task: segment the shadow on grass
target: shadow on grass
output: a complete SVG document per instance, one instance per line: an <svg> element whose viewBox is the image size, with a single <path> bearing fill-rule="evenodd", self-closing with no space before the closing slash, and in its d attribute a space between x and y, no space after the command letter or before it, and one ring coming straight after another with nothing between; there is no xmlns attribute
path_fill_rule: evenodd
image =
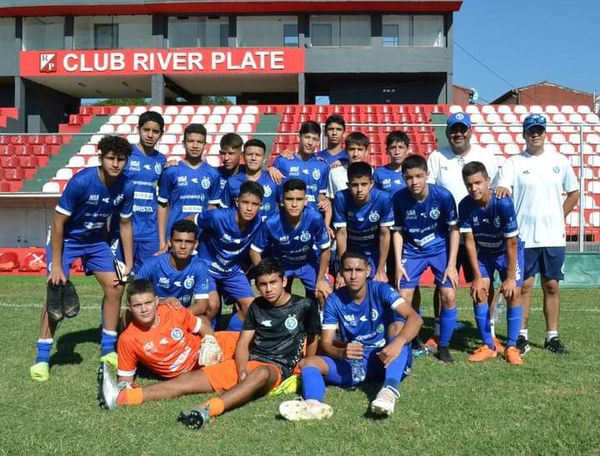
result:
<svg viewBox="0 0 600 456"><path fill-rule="evenodd" d="M81 364L82 358L80 354L75 351L77 346L77 345L90 342L99 344L100 333L98 328L94 327L79 331L69 333L61 335L57 342L56 351L51 358L51 365L62 365Z"/></svg>
<svg viewBox="0 0 600 456"><path fill-rule="evenodd" d="M458 320L458 324L459 328L454 331L449 349L466 352L471 352L474 345L478 346L481 344L481 340L479 332L476 326L471 321ZM423 317L424 324L419 335L421 341L425 341L429 338L433 336L435 325L435 319L432 317Z"/></svg>

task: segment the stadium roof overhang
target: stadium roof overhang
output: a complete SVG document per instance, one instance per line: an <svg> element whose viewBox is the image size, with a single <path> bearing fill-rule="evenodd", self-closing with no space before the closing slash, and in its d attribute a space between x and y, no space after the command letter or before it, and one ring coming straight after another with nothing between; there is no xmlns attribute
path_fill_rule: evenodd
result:
<svg viewBox="0 0 600 456"><path fill-rule="evenodd" d="M82 15L131 14L163 14L167 15L190 14L259 14L292 13L360 12L435 13L454 12L460 9L462 1L434 0L374 1L355 0L339 1L291 1L287 0L273 1L242 1L238 0L196 1L172 0L168 2L156 0L107 0L101 1L67 0L58 1L48 0L5 0L0 7L0 17L23 16Z"/></svg>

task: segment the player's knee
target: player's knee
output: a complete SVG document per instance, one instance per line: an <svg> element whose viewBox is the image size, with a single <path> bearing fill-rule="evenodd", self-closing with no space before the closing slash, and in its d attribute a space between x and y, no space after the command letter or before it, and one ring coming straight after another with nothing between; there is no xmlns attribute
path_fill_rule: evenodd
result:
<svg viewBox="0 0 600 456"><path fill-rule="evenodd" d="M261 366L251 372L249 376L252 380L258 384L262 385L267 383L274 378L274 374L271 368L265 366Z"/></svg>
<svg viewBox="0 0 600 456"><path fill-rule="evenodd" d="M454 308L456 304L455 301L455 293L453 288L443 288L440 294L441 296L441 303L444 308L450 309Z"/></svg>
<svg viewBox="0 0 600 456"><path fill-rule="evenodd" d="M559 284L557 280L548 280L544 282L542 286L544 293L551 295L557 295L559 291Z"/></svg>

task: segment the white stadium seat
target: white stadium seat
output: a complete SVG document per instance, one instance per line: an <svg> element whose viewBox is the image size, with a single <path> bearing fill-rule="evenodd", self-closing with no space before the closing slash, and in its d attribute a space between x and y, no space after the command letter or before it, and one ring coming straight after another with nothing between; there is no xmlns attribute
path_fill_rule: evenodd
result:
<svg viewBox="0 0 600 456"><path fill-rule="evenodd" d="M143 106L137 106L133 109L132 114L138 116L140 115L148 110L147 107Z"/></svg>
<svg viewBox="0 0 600 456"><path fill-rule="evenodd" d="M570 114L575 113L575 109L570 105L563 105L561 108L561 112L565 114Z"/></svg>
<svg viewBox="0 0 600 456"><path fill-rule="evenodd" d="M257 106L246 106L244 112L246 114L258 115L259 114L259 110Z"/></svg>
<svg viewBox="0 0 600 456"><path fill-rule="evenodd" d="M228 114L241 115L243 114L243 110L241 106L234 105L229 107Z"/></svg>
<svg viewBox="0 0 600 456"><path fill-rule="evenodd" d="M113 134L115 131L114 126L110 124L105 124L100 127L99 132L100 133L104 135L109 134Z"/></svg>
<svg viewBox="0 0 600 456"><path fill-rule="evenodd" d="M213 111L212 109L212 114L225 115L227 114L227 106L220 105L218 106L214 106Z"/></svg>
<svg viewBox="0 0 600 456"><path fill-rule="evenodd" d="M80 149L79 154L84 155L96 155L97 151L96 147L92 144L84 144Z"/></svg>
<svg viewBox="0 0 600 456"><path fill-rule="evenodd" d="M57 171L56 178L58 180L70 180L73 176L73 170L69 168L62 168Z"/></svg>
<svg viewBox="0 0 600 456"><path fill-rule="evenodd" d="M187 105L186 106L182 106L180 112L181 115L186 115L190 116L195 114L196 111L195 107Z"/></svg>
<svg viewBox="0 0 600 456"><path fill-rule="evenodd" d="M121 106L117 109L116 114L122 116L126 116L130 114L131 112L131 108L127 106Z"/></svg>
<svg viewBox="0 0 600 456"><path fill-rule="evenodd" d="M180 110L179 106L167 106L166 108L165 106L164 113L166 115L170 115L175 116L179 114Z"/></svg>
<svg viewBox="0 0 600 456"><path fill-rule="evenodd" d="M54 182L52 181L44 184L42 188L42 192L45 193L61 193L60 186L58 182Z"/></svg>

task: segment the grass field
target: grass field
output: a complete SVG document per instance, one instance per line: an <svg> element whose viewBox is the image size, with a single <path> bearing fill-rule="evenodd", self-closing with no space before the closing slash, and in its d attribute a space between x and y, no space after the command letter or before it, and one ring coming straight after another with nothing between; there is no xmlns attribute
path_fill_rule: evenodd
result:
<svg viewBox="0 0 600 456"><path fill-rule="evenodd" d="M561 334L571 354L563 358L541 350L544 334L540 292L535 295L530 327L530 338L534 345L521 368L510 366L501 359L475 366L466 361L467 355L478 343L467 292L462 289L459 299L459 318L467 327L455 334L452 347L457 363L447 367L431 357L415 359L411 376L403 383L395 414L389 419L375 419L366 414L368 404L377 390L377 384L353 391L329 388L325 400L334 407L334 416L326 422L289 423L276 415L281 398L264 398L224 415L199 432L186 429L175 421L179 411L195 405L207 396L191 396L108 412L100 409L96 401L96 361L99 350L99 288L92 278L75 278L83 307L79 317L62 324L57 335L59 350L52 358L51 381L39 384L29 380L28 369L34 358L39 320L39 309L44 298L44 286L41 277L0 277L2 372L0 379L0 454L91 454L314 455L383 455L387 454L460 455L496 454L503 455L600 454L600 360L597 352L600 341L598 326L600 290L564 290ZM432 328L431 310L427 304L425 311L426 326ZM425 290L423 302L430 303L431 290ZM505 323L497 329L501 336L505 334ZM141 379L140 383L147 384L154 380Z"/></svg>

